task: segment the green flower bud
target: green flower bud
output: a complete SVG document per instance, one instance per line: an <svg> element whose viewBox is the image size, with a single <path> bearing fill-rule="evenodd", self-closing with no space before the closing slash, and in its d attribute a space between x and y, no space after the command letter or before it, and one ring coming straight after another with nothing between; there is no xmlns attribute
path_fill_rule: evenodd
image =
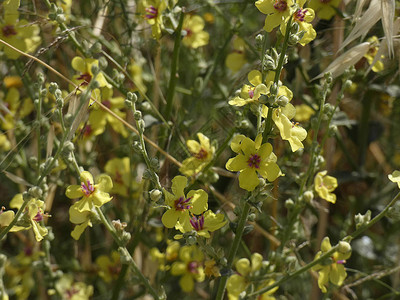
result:
<svg viewBox="0 0 400 300"><path fill-rule="evenodd" d="M340 241L339 244L338 251L343 254L345 254L351 251L351 247L349 243L344 241Z"/></svg>
<svg viewBox="0 0 400 300"><path fill-rule="evenodd" d="M161 191L157 189L152 189L154 190L150 191L150 199L155 202L156 202L161 198L162 194L162 192Z"/></svg>
<svg viewBox="0 0 400 300"><path fill-rule="evenodd" d="M142 119L142 115L141 111L137 111L139 110L135 111L134 116L135 120L137 120L137 121Z"/></svg>
<svg viewBox="0 0 400 300"><path fill-rule="evenodd" d="M304 191L303 198L305 202L306 200L306 203L310 203L313 200L314 196L313 192L311 191L306 191L305 193Z"/></svg>
<svg viewBox="0 0 400 300"><path fill-rule="evenodd" d="M136 102L137 100L138 99L136 94L131 92L128 92L127 94L127 98L133 102Z"/></svg>

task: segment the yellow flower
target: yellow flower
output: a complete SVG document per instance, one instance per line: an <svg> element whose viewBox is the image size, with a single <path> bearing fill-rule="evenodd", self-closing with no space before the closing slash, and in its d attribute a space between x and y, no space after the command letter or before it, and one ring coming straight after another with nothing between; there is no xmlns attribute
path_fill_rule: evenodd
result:
<svg viewBox="0 0 400 300"><path fill-rule="evenodd" d="M321 198L324 199L329 202L335 203L336 201L336 195L332 193L331 192L335 190L338 185L337 183L337 179L334 177L326 175L328 171L324 170L326 171L319 172L316 176L314 182L314 186L316 191Z"/></svg>
<svg viewBox="0 0 400 300"><path fill-rule="evenodd" d="M160 252L157 248L152 248L150 251L151 258L158 263L158 268L163 271L171 269L170 268L170 266L166 264L174 261L178 259L180 245L178 241L167 240L167 247L165 253Z"/></svg>
<svg viewBox="0 0 400 300"><path fill-rule="evenodd" d="M317 14L320 19L328 20L332 18L336 13L336 9L339 5L341 1L342 0L310 0L309 5Z"/></svg>
<svg viewBox="0 0 400 300"><path fill-rule="evenodd" d="M96 135L102 134L105 129L105 122L109 123L113 129L115 131L119 133L124 137L128 137L128 132L122 122L117 119L109 113L102 109L96 104L91 107L94 108L90 111L89 120L93 127L98 129L96 131ZM124 107L124 97L113 97L113 89L107 87L101 88L101 103L104 105L121 118L124 119L126 118L126 113L121 111Z"/></svg>
<svg viewBox="0 0 400 300"><path fill-rule="evenodd" d="M397 183L399 188L400 188L400 171L396 170L393 173L388 175L389 180L395 183Z"/></svg>
<svg viewBox="0 0 400 300"><path fill-rule="evenodd" d="M307 136L307 131L296 123L292 123L290 120L295 116L296 110L292 104L289 103L285 106L274 109L272 117L273 120L280 132L282 139L289 141L291 147L292 153L300 149L305 147L302 142ZM268 113L268 109L265 105L263 108L263 117L265 118Z"/></svg>
<svg viewBox="0 0 400 300"><path fill-rule="evenodd" d="M270 32L276 27L285 22L286 18L290 16L292 12L293 0L258 0L255 4L258 9L262 13L267 15L265 20L264 31Z"/></svg>
<svg viewBox="0 0 400 300"><path fill-rule="evenodd" d="M163 214L162 218L162 222L166 228L174 228L178 220L181 223L189 223L190 219L189 212L196 215L199 215L205 211L208 207L208 196L205 191L200 189L195 191L190 191L185 197L184 190L187 184L187 178L183 176L177 176L172 179L172 188L173 194L170 193L164 189L163 189L165 197L165 202L170 208Z"/></svg>
<svg viewBox="0 0 400 300"><path fill-rule="evenodd" d="M109 283L110 282L114 280L118 279L121 268L120 256L118 252L116 251L112 251L111 256L111 257L104 255L97 257L96 262L100 269L99 271L99 275L103 278L104 281Z"/></svg>
<svg viewBox="0 0 400 300"><path fill-rule="evenodd" d="M0 125L2 129L7 130L13 129L17 120L21 119L30 114L33 110L33 104L31 100L27 98L22 101L21 100L20 94L17 88L13 87L8 90L8 91L4 101L0 99Z"/></svg>
<svg viewBox="0 0 400 300"><path fill-rule="evenodd" d="M211 145L209 138L201 133L197 133L198 138L200 143L194 140L188 140L186 143L189 150L193 156L184 160L180 169L179 170L181 173L187 176L191 176L196 174L200 172L212 159L214 155L215 151L215 147Z"/></svg>
<svg viewBox="0 0 400 300"><path fill-rule="evenodd" d="M55 284L55 288L59 294L63 299L74 300L89 300L93 294L93 286L87 284L83 282L74 282L72 275L63 275Z"/></svg>
<svg viewBox="0 0 400 300"><path fill-rule="evenodd" d="M6 227L11 223L14 218L15 214L14 211L11 210L5 211L5 209L3 206L0 210L0 228L2 227Z"/></svg>
<svg viewBox="0 0 400 300"><path fill-rule="evenodd" d="M200 282L204 281L205 277L204 270L202 264L204 257L203 253L200 249L193 245L194 246L183 246L180 250L179 255L180 261L174 262L171 267L171 274L175 276L181 276L179 283L181 287L184 292L191 292L194 287L194 281Z"/></svg>
<svg viewBox="0 0 400 300"><path fill-rule="evenodd" d="M144 0L140 3L142 4L142 9L143 15L147 22L147 23L151 25L153 38L158 39L161 37L161 30L163 27L163 21L162 14L165 9L166 9L167 5L167 1L165 0Z"/></svg>
<svg viewBox="0 0 400 300"><path fill-rule="evenodd" d="M258 101L258 100L262 94L266 95L268 92L267 86L262 83L262 75L260 71L256 70L252 70L248 75L248 80L252 86L248 85L244 85L241 90L240 94L232 99L228 102L230 105L237 106L243 106L250 103Z"/></svg>
<svg viewBox="0 0 400 300"><path fill-rule="evenodd" d="M318 279L318 284L322 292L325 293L327 292L327 287L330 282L340 287L347 276L344 266L344 264L351 255L351 249L348 250L342 253L338 251L334 252L329 263L325 264L316 265L313 269L314 271L318 271L319 276ZM329 238L325 237L321 244L321 250L316 255L314 260L318 259L322 255L327 252L332 248Z"/></svg>
<svg viewBox="0 0 400 300"><path fill-rule="evenodd" d="M231 149L238 154L235 158L230 158L226 164L226 168L230 171L236 172L240 171L239 180L239 186L244 189L251 191L255 189L259 182L257 173L271 182L281 175L281 171L276 163L277 158L273 153L271 144L267 143L262 144L262 136L259 134L254 142L249 138L242 135L238 135L231 141Z"/></svg>
<svg viewBox="0 0 400 300"><path fill-rule="evenodd" d="M127 196L129 187L135 184L131 181L130 164L130 160L128 156L123 158L115 158L111 159L106 163L105 168L105 172L110 175L114 184L111 192L124 196Z"/></svg>
<svg viewBox="0 0 400 300"><path fill-rule="evenodd" d="M239 294L246 290L250 283L249 278L256 272L260 270L262 265L263 257L258 253L253 253L251 257L251 262L246 258L241 258L235 263L236 273L228 278L226 289L227 287L228 296L229 300L235 300L239 299Z"/></svg>
<svg viewBox="0 0 400 300"><path fill-rule="evenodd" d="M4 84L4 86L8 89L13 88L11 87L19 88L23 86L23 84L21 78L18 76L5 76L3 80Z"/></svg>
<svg viewBox="0 0 400 300"><path fill-rule="evenodd" d="M33 198L28 202L22 217L17 223L16 225L12 227L10 231L14 232L22 230L27 230L31 228L34 230L35 237L38 242L42 240L44 236L48 235L48 229L40 224L44 217L50 216L44 213L44 201ZM23 202L22 194L16 194L10 202L10 207L19 209L22 206Z"/></svg>
<svg viewBox="0 0 400 300"><path fill-rule="evenodd" d="M376 36L372 36L366 41L370 43L370 46L368 51L364 56L370 65L372 64L378 52L379 48L379 41L377 37ZM381 55L380 59L376 61L372 68L372 71L376 72L380 72L384 70L384 65L382 61L380 60L384 58L384 57L385 56Z"/></svg>
<svg viewBox="0 0 400 300"><path fill-rule="evenodd" d="M107 175L103 174L99 176L97 180L98 184L94 184L93 176L87 171L83 171L80 175L81 183L80 185L72 185L68 186L65 193L68 198L73 199L82 198L74 204L76 208L79 212L90 212L94 206L99 207L108 202L113 198L107 193L112 189L113 185L111 178Z"/></svg>
<svg viewBox="0 0 400 300"><path fill-rule="evenodd" d="M0 132L0 152L5 152L10 150L11 148L11 144L7 137L4 133Z"/></svg>
<svg viewBox="0 0 400 300"><path fill-rule="evenodd" d="M225 219L223 214L214 214L211 210L207 210L206 212L198 217L197 216L193 216L190 218L188 223L182 223L178 222L175 228L183 233L192 231L192 230L196 231L199 236L206 238L210 238L210 232L214 232L224 226L227 222ZM179 239L183 237L182 235L176 235L175 238Z"/></svg>
<svg viewBox="0 0 400 300"><path fill-rule="evenodd" d="M25 20L19 20L19 14L18 9L20 5L20 0L7 0L2 4L4 16L0 25L0 38L23 52L34 52L39 45L41 41L39 34L39 26L36 24L32 24ZM3 50L6 55L9 59L17 59L20 55L19 53L0 43L0 50Z"/></svg>
<svg viewBox="0 0 400 300"><path fill-rule="evenodd" d="M245 44L244 40L238 37L234 40L233 44L233 48L234 48L233 52L227 55L225 62L226 67L228 68L234 73L238 72L242 67L247 62L245 54Z"/></svg>
<svg viewBox="0 0 400 300"><path fill-rule="evenodd" d="M209 40L209 35L207 32L203 31L205 24L204 20L199 16L185 15L182 28L186 31L186 34L182 40L182 42L185 46L193 48L197 48L208 44Z"/></svg>
<svg viewBox="0 0 400 300"><path fill-rule="evenodd" d="M298 7L293 14L292 23L295 22L299 25L299 31L304 31L304 34L299 43L303 46L316 38L316 32L313 28L311 23L315 16L314 10L310 8L302 8L306 0L298 0L299 7ZM286 29L289 16L285 22L281 23L280 29L283 35L286 33Z"/></svg>
<svg viewBox="0 0 400 300"><path fill-rule="evenodd" d="M72 59L71 65L74 70L79 72L81 74L73 76L73 80L80 88L84 88L90 83L93 78L92 66L98 67L98 60L90 58L82 58L77 56ZM106 80L103 73L100 71L96 76L95 80L99 83L99 87L106 87L111 88L111 86Z"/></svg>
<svg viewBox="0 0 400 300"><path fill-rule="evenodd" d="M296 106L295 105L296 113L296 114L294 118L296 121L301 122L308 121L311 117L311 116L315 114L315 110L314 110L309 106L305 104L301 104Z"/></svg>
<svg viewBox="0 0 400 300"><path fill-rule="evenodd" d="M69 208L69 218L70 222L76 225L71 233L71 235L75 240L79 240L80 237L84 231L88 226L90 227L94 226L93 225L91 221L91 218L94 213L93 211L89 211L85 210L83 211L79 211L79 201L75 203Z"/></svg>

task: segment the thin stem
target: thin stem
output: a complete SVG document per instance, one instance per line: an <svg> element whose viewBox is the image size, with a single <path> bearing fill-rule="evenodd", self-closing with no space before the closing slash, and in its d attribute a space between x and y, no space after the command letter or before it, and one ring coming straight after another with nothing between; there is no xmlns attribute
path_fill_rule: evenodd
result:
<svg viewBox="0 0 400 300"><path fill-rule="evenodd" d="M181 40L182 39L181 35L184 17L184 12L181 12L181 13L178 26L175 32L175 40L173 54L170 76L170 78L169 85L166 98L167 103L165 113L165 119L168 120L172 111L173 97L174 99L177 77L177 73L176 75L178 64L179 56Z"/></svg>
<svg viewBox="0 0 400 300"><path fill-rule="evenodd" d="M241 241L243 233L247 219L250 209L250 204L245 200L238 224L236 230L235 237L229 252L227 260L227 268L231 269L233 264L234 259ZM219 281L218 286L217 294L215 298L217 300L222 300L224 295L225 290L228 277L227 275L221 277Z"/></svg>
<svg viewBox="0 0 400 300"><path fill-rule="evenodd" d="M119 247L119 249L122 253L129 263L130 266L143 284L144 284L149 292L154 298L158 300L159 298L158 294L157 293L150 284L147 278L145 277L137 266L131 255L127 249L126 248L124 244L118 236L115 229L109 222L105 215L103 213L100 207L96 207L96 211L101 221L105 226L112 236L114 240L117 244Z"/></svg>

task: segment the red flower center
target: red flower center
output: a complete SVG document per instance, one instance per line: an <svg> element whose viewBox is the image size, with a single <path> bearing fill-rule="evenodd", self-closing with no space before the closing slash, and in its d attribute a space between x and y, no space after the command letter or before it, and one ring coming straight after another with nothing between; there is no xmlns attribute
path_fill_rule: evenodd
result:
<svg viewBox="0 0 400 300"><path fill-rule="evenodd" d="M95 187L91 184L89 180L88 179L86 183L82 182L81 183L81 188L86 197L88 197L95 191Z"/></svg>
<svg viewBox="0 0 400 300"><path fill-rule="evenodd" d="M38 209L38 211L34 218L31 219L37 222L39 222L43 220L44 215L42 210L40 209Z"/></svg>
<svg viewBox="0 0 400 300"><path fill-rule="evenodd" d="M81 85L85 86L89 84L92 78L92 76L88 73L83 73L85 74L81 74L77 79L79 80L83 80L83 84L82 82Z"/></svg>
<svg viewBox="0 0 400 300"><path fill-rule="evenodd" d="M247 162L249 167L250 167L258 169L259 167L260 161L261 163L261 157L257 154L253 154L255 155L251 155Z"/></svg>
<svg viewBox="0 0 400 300"><path fill-rule="evenodd" d="M201 148L199 152L194 155L195 158L200 160L204 160L207 157L208 153L204 148Z"/></svg>
<svg viewBox="0 0 400 300"><path fill-rule="evenodd" d="M282 0L276 0L273 6L274 6L275 9L281 12L283 12L287 10L287 2Z"/></svg>
<svg viewBox="0 0 400 300"><path fill-rule="evenodd" d="M196 261L192 261L188 263L187 268L188 271L193 274L197 274L198 272L199 263Z"/></svg>
<svg viewBox="0 0 400 300"><path fill-rule="evenodd" d="M186 199L184 197L180 197L180 198L174 201L174 204L175 210L180 211L182 211L193 208L192 207L191 202L190 202L193 197L190 197Z"/></svg>
<svg viewBox="0 0 400 300"><path fill-rule="evenodd" d="M192 226L196 231L200 231L200 230L204 229L204 216L202 215L198 217L194 216L193 215L190 219L190 223Z"/></svg>
<svg viewBox="0 0 400 300"><path fill-rule="evenodd" d="M5 37L11 37L9 36L17 35L17 31L15 29L13 25L6 25L2 28L2 32Z"/></svg>
<svg viewBox="0 0 400 300"><path fill-rule="evenodd" d="M303 9L299 8L295 13L294 15L294 19L300 22L303 22L305 18L306 14L308 10L307 9Z"/></svg>

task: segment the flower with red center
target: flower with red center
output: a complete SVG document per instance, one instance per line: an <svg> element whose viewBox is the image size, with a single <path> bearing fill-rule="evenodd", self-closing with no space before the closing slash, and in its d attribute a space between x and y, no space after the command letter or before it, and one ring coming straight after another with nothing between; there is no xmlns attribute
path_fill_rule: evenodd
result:
<svg viewBox="0 0 400 300"><path fill-rule="evenodd" d="M175 227L175 228L183 233L194 231L196 231L199 236L206 238L210 238L210 232L214 232L224 226L227 222L225 219L224 215L220 213L216 214L211 211L212 210L208 210L199 216L192 215L188 223L182 223L178 222ZM181 239L184 235L175 235L174 238L177 239Z"/></svg>
<svg viewBox="0 0 400 300"><path fill-rule="evenodd" d="M182 42L185 46L193 48L197 48L208 44L209 40L209 33L203 30L205 25L204 20L200 16L194 15L195 16L190 15L186 15L183 22L183 28L186 32L186 34L182 40Z"/></svg>
<svg viewBox="0 0 400 300"><path fill-rule="evenodd" d="M255 4L259 11L267 15L265 20L264 31L270 32L276 27L280 25L284 22L287 17L291 15L294 5L293 0L286 0L288 1L280 0L258 0Z"/></svg>
<svg viewBox="0 0 400 300"><path fill-rule="evenodd" d="M146 8L145 11L146 11L145 18L148 19L152 19L157 18L158 14L158 10L153 6L151 4L151 6Z"/></svg>
<svg viewBox="0 0 400 300"><path fill-rule="evenodd" d="M97 180L98 184L94 184L93 176L87 171L83 171L80 175L81 183L80 185L72 185L68 186L66 192L66 196L71 199L82 198L74 204L78 212L90 212L94 206L99 207L108 202L112 199L108 193L112 189L113 185L111 178L107 175L103 174L99 176Z"/></svg>
<svg viewBox="0 0 400 300"><path fill-rule="evenodd" d="M109 160L106 164L104 169L107 174L111 177L114 183L113 189L112 189L111 193L117 194L123 196L128 196L129 188L133 192L138 189L138 184L133 178L131 174L131 163L129 157L125 157L121 158L114 158Z"/></svg>
<svg viewBox="0 0 400 300"><path fill-rule="evenodd" d="M194 281L200 282L204 281L205 277L203 266L204 255L201 249L194 245L192 246L184 246L180 249L179 254L180 261L174 262L171 267L171 274L175 276L181 276L179 283L181 287L184 292L191 292L194 287Z"/></svg>
<svg viewBox="0 0 400 300"><path fill-rule="evenodd" d="M201 171L212 159L214 155L215 151L215 147L211 145L209 138L201 133L197 134L200 143L194 140L188 140L186 143L189 150L192 154L192 157L186 158L182 163L182 167L178 170L183 174L189 176L195 175Z"/></svg>
<svg viewBox="0 0 400 300"><path fill-rule="evenodd" d="M265 95L268 93L268 89L266 85L262 81L262 75L260 71L256 70L251 70L248 75L248 80L251 85L245 84L242 88L238 96L235 97L228 102L230 105L237 106L242 106L253 103L258 101L261 95Z"/></svg>
<svg viewBox="0 0 400 300"><path fill-rule="evenodd" d="M306 1L307 0L298 0L297 2L300 7L293 13L293 17L292 22L296 22L299 26L299 32L304 32L304 34L300 40L299 43L303 46L307 44L316 38L316 32L313 27L311 23L315 16L314 10L310 8L304 9L303 7ZM286 31L287 24L289 20L290 16L289 15L281 25L280 29L283 35L285 35Z"/></svg>
<svg viewBox="0 0 400 300"><path fill-rule="evenodd" d="M97 256L96 263L99 268L99 273L100 277L102 277L104 281L109 283L110 282L117 279L121 270L121 266L120 256L118 252L116 251L112 251L111 256L106 255L102 255L98 257Z"/></svg>
<svg viewBox="0 0 400 300"><path fill-rule="evenodd" d="M244 189L252 192L259 183L258 174L272 182L279 176L282 175L278 165L275 163L277 159L274 153L273 154L271 144L267 143L262 144L262 135L258 135L255 141L243 135L238 135L231 141L231 149L238 154L237 156L228 160L226 167L229 171L240 172L239 177L239 186Z"/></svg>
<svg viewBox="0 0 400 300"><path fill-rule="evenodd" d="M163 0L142 0L141 3L141 7L140 9L142 13L143 18L147 21L147 23L151 25L152 33L153 38L158 39L161 37L161 31L163 27L163 19L162 15L163 11L167 8L167 1Z"/></svg>
<svg viewBox="0 0 400 300"><path fill-rule="evenodd" d="M200 189L195 191L191 191L185 196L184 192L187 182L187 178L183 176L176 176L172 181L172 188L173 194L170 193L164 189L163 189L165 197L165 202L170 208L163 214L162 218L162 222L166 228L174 228L178 221L182 224L190 223L190 213L194 214L199 215L205 211L208 207L208 196L205 191Z"/></svg>

